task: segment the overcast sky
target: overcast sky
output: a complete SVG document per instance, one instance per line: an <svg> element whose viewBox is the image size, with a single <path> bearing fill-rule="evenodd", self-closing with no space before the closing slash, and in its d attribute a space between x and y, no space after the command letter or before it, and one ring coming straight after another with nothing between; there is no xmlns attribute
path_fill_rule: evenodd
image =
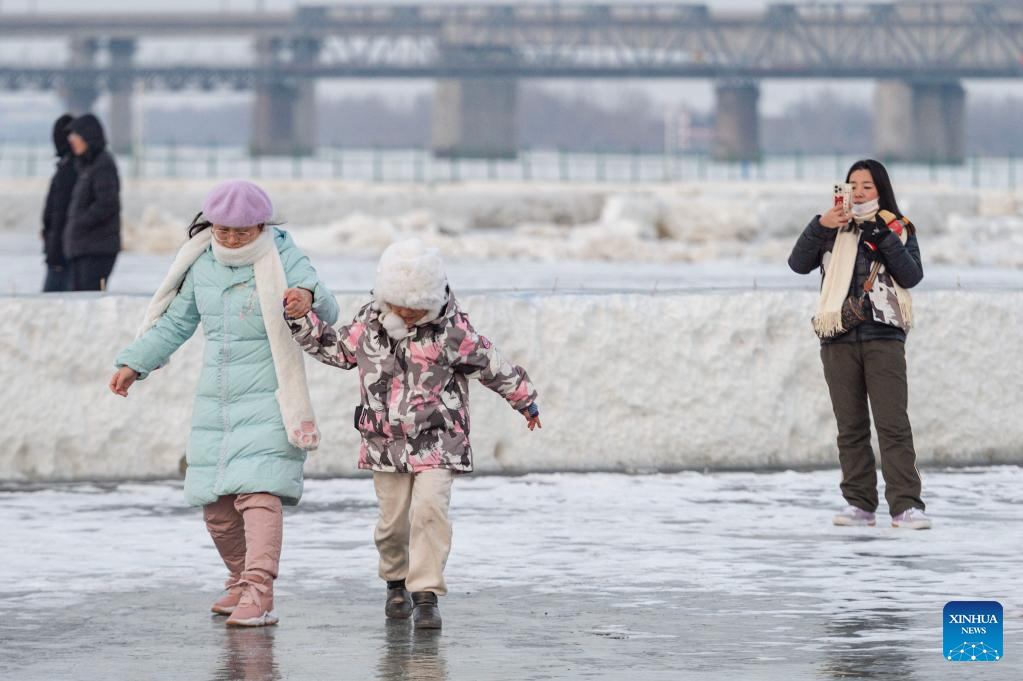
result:
<svg viewBox="0 0 1023 681"><path fill-rule="evenodd" d="M178 11L200 12L287 11L300 4L339 5L346 4L370 4L368 0L315 0L311 2L283 0L0 0L0 13L42 12L155 12ZM695 110L709 110L713 103L713 82L704 80L682 81L638 81L605 83L588 81L545 81L545 87L567 94L585 96L613 105L624 92L640 88L660 105L684 104ZM766 115L776 114L795 102L808 97L834 97L850 100L869 101L873 92L872 81L776 81L763 81L761 92L761 111ZM428 81L340 81L322 82L318 85L321 96L331 97L346 94L381 94L397 104L418 95L431 92L433 85ZM32 61L40 63L53 62L53 44L40 43L35 45L14 44L0 45L0 63ZM1023 96L1023 83L1016 81L968 81L964 84L971 96ZM759 10L773 2L766 0L711 0L704 3L714 11ZM173 56L180 50L176 44L151 44L143 49L143 55ZM154 103L170 103L183 97L180 93L154 93L147 94L147 101ZM23 93L0 93L2 100L48 99L47 95ZM201 96L207 101L248 98L246 94L208 93ZM471 0L475 2L507 3L511 0ZM787 0L788 3L812 4L814 0ZM429 0L434 3L451 2L466 2L470 0ZM623 4L645 0L616 0ZM551 4L552 0L539 0L538 4ZM203 49L192 44L190 50Z"/></svg>

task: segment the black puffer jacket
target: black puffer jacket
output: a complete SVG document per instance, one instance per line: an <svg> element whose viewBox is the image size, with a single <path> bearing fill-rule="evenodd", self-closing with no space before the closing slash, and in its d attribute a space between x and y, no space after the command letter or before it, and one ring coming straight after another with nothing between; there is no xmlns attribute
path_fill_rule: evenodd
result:
<svg viewBox="0 0 1023 681"><path fill-rule="evenodd" d="M53 140L57 157L56 170L52 178L46 198L42 215L44 246L47 264L52 267L65 265L63 242L68 210L77 175L76 167L67 138L69 124L74 120L72 116L66 114L55 121L53 132Z"/></svg>
<svg viewBox="0 0 1023 681"><path fill-rule="evenodd" d="M890 233L879 242L879 251L886 269L900 286L907 289L914 287L923 279L923 273L920 252L916 235L911 233L904 246L895 233ZM808 225L798 239L788 260L789 267L798 274L808 274L821 266L824 254L832 250L838 230L826 228L819 223L819 214ZM828 340L822 340L821 344L875 340L893 340L906 341L906 332L900 328L874 321L869 316L866 320L847 333ZM861 235L854 273L849 290L849 294L859 294L869 274L871 264Z"/></svg>
<svg viewBox="0 0 1023 681"><path fill-rule="evenodd" d="M95 116L86 114L74 120L69 129L78 134L88 143L88 150L77 159L78 178L71 197L64 240L64 256L69 259L85 255L109 255L118 253L121 247L120 232L120 218L119 177L114 159L106 149L106 142L102 126Z"/></svg>

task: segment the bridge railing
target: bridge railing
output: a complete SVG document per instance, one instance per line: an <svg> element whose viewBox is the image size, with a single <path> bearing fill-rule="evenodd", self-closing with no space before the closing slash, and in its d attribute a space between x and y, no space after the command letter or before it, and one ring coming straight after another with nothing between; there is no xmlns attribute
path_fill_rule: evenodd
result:
<svg viewBox="0 0 1023 681"><path fill-rule="evenodd" d="M321 148L312 156L275 157L251 156L243 147L153 145L137 154L117 157L122 178L224 179L242 177L261 179L328 180L389 183L509 182L638 184L692 182L820 182L840 178L856 157L843 154L767 154L758 162L715 162L707 153L688 152L671 154L542 150L524 150L514 159L464 159L435 157L425 149ZM888 166L897 183L930 183L951 186L1015 190L1023 185L1023 160L1015 157L972 157L959 165L893 162ZM47 178L53 171L52 147L0 142L0 179Z"/></svg>

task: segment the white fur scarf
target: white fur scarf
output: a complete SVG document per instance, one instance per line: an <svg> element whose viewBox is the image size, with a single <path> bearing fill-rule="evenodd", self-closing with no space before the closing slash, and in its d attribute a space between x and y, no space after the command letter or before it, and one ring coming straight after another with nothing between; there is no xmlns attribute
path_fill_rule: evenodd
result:
<svg viewBox="0 0 1023 681"><path fill-rule="evenodd" d="M187 241L178 252L165 279L158 288L149 305L138 333L139 338L158 321L176 296L189 268L206 250L212 242L214 256L220 264L232 267L252 264L260 307L269 342L278 384L276 395L289 441L295 446L304 450L317 449L320 436L316 423L307 384L303 352L293 340L289 329L283 318L282 301L287 282L279 252L275 246L273 227L267 226L258 238L241 248L229 249L212 240L212 229L206 229Z"/></svg>
<svg viewBox="0 0 1023 681"><path fill-rule="evenodd" d="M855 229L839 229L831 252L824 262L824 276L816 313L813 319L813 325L818 335L823 338L830 338L842 332L841 310L847 296L854 271L861 231ZM912 300L909 292L892 279L906 331L911 327L913 321ZM908 238L908 230L904 226L900 233L896 232L904 245ZM883 265L878 272L885 272Z"/></svg>
<svg viewBox="0 0 1023 681"><path fill-rule="evenodd" d="M373 292L374 299L373 306L379 313L378 319L389 337L395 340L402 340L411 336L415 333L416 327L433 322L439 318L444 309L444 305L427 311L413 326L409 327L402 318L393 312L389 303L381 299L377 293Z"/></svg>

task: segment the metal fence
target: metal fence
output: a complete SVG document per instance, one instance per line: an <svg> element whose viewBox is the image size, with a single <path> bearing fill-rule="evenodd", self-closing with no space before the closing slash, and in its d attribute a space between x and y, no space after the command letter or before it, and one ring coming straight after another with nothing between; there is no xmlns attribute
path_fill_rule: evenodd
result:
<svg viewBox="0 0 1023 681"><path fill-rule="evenodd" d="M456 159L436 157L426 150L323 148L312 156L272 157L251 156L244 147L183 147L167 145L149 147L117 158L122 177L202 179L244 177L259 179L319 179L396 183L439 183L469 181L509 181L551 183L625 183L715 182L726 181L775 182L820 181L824 178L841 178L856 157L841 154L823 155L784 154L766 156L758 162L721 162L701 153L678 154L573 152L550 150L526 150L513 159ZM1019 158L1007 157L973 157L958 165L895 163L888 165L893 178L900 183L927 183L966 187L1015 190L1023 167ZM49 177L53 169L52 146L0 143L0 178Z"/></svg>

